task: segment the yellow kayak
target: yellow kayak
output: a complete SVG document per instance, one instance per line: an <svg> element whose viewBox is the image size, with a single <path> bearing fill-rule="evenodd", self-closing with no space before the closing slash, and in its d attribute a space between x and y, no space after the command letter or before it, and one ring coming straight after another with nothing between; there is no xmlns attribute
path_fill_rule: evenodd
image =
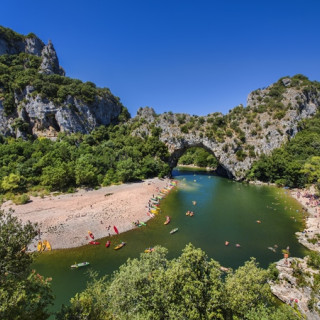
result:
<svg viewBox="0 0 320 320"><path fill-rule="evenodd" d="M118 245L113 249L116 250L117 250L123 247L123 246L127 243L123 242L122 243Z"/></svg>
<svg viewBox="0 0 320 320"><path fill-rule="evenodd" d="M47 241L46 246L47 250L50 251L52 250L51 243L50 245L49 241Z"/></svg>
<svg viewBox="0 0 320 320"><path fill-rule="evenodd" d="M38 252L42 251L42 243L43 242L39 241L37 246L37 250Z"/></svg>

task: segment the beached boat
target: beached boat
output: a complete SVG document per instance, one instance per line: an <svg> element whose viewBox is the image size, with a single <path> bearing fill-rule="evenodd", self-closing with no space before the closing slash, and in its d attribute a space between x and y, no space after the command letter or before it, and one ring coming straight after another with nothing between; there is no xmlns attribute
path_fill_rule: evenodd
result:
<svg viewBox="0 0 320 320"><path fill-rule="evenodd" d="M47 240L43 240L42 245L42 251L45 251L47 247Z"/></svg>
<svg viewBox="0 0 320 320"><path fill-rule="evenodd" d="M136 222L132 222L133 225L137 227L141 227L141 224Z"/></svg>
<svg viewBox="0 0 320 320"><path fill-rule="evenodd" d="M140 222L141 227L142 226L146 226L147 224L144 222Z"/></svg>
<svg viewBox="0 0 320 320"><path fill-rule="evenodd" d="M92 232L90 231L88 231L89 236L93 239L94 239L94 236Z"/></svg>
<svg viewBox="0 0 320 320"><path fill-rule="evenodd" d="M42 251L42 243L43 242L39 241L37 246L37 250L38 252Z"/></svg>
<svg viewBox="0 0 320 320"><path fill-rule="evenodd" d="M113 227L116 234L119 234L119 232L116 226Z"/></svg>
<svg viewBox="0 0 320 320"><path fill-rule="evenodd" d="M51 245L49 241L46 242L46 247L48 251L51 251L52 249Z"/></svg>
<svg viewBox="0 0 320 320"><path fill-rule="evenodd" d="M111 242L111 241L108 240L105 245L106 249L107 248L110 246Z"/></svg>
<svg viewBox="0 0 320 320"><path fill-rule="evenodd" d="M113 249L116 250L120 249L127 243L123 242L122 243L118 245Z"/></svg>
<svg viewBox="0 0 320 320"><path fill-rule="evenodd" d="M71 268L76 268L83 267L89 265L89 262L82 262L80 263L76 263L72 265L71 264Z"/></svg>
<svg viewBox="0 0 320 320"><path fill-rule="evenodd" d="M167 215L166 220L164 223L165 225L169 224L171 220L169 216L168 217Z"/></svg>
<svg viewBox="0 0 320 320"><path fill-rule="evenodd" d="M90 241L89 244L94 245L100 245L100 242L94 241Z"/></svg>
<svg viewBox="0 0 320 320"><path fill-rule="evenodd" d="M172 230L171 229L170 234L172 234L178 231L178 228L176 228Z"/></svg>

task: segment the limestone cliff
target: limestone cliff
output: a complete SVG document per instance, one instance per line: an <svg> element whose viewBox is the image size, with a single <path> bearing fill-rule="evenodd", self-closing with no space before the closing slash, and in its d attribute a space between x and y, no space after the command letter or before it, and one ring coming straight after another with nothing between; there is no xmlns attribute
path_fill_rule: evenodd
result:
<svg viewBox="0 0 320 320"><path fill-rule="evenodd" d="M259 89L249 94L247 106L237 106L226 115L219 113L210 114L204 117L192 116L184 114L165 113L157 116L152 108L140 109L136 117L131 120L138 124L134 134L139 135L152 134L157 127L160 140L166 143L171 154L170 163L171 168L175 166L180 156L190 147L203 147L215 155L219 162L218 173L235 179L241 180L254 161L262 154L269 154L271 151L295 136L299 129L300 120L311 117L315 114L320 105L320 84L316 82L311 82L304 76L298 75L291 78L287 77L264 89Z"/></svg>
<svg viewBox="0 0 320 320"><path fill-rule="evenodd" d="M96 127L100 125L106 125L117 121L119 115L124 108L117 97L113 96L107 88L99 89L92 83L83 83L78 80L67 78L64 71L60 66L56 52L51 41L46 45L34 34L23 36L9 29L0 27L0 134L21 137L25 137L29 134L36 136L56 137L59 132L73 133L74 132L89 133Z"/></svg>

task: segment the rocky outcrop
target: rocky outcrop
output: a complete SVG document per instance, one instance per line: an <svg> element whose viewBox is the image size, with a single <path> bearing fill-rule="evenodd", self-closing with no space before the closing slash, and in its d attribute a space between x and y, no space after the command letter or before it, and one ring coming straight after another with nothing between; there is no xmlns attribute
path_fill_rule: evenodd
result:
<svg viewBox="0 0 320 320"><path fill-rule="evenodd" d="M25 53L38 56L42 58L42 63L39 72L47 74L54 74L65 75L64 70L59 65L59 61L55 50L51 41L50 40L46 46L35 34L30 34L27 36L20 35L11 30L7 28L0 27L0 55L7 54L14 54Z"/></svg>
<svg viewBox="0 0 320 320"><path fill-rule="evenodd" d="M40 72L46 74L54 74L65 75L65 73L63 69L59 65L58 57L51 41L49 41L48 45L44 46L41 53L42 61L40 68Z"/></svg>
<svg viewBox="0 0 320 320"><path fill-rule="evenodd" d="M277 281L270 282L272 293L285 303L297 308L307 319L314 320L320 320L320 299L319 293L313 297L314 301L310 303L312 296L312 288L314 281L314 275L319 273L319 271L309 267L307 263L308 257L303 258L305 259L295 258L282 259L276 263L276 268L278 269L279 273ZM313 310L310 310L310 305L312 305ZM300 278L296 278L298 274Z"/></svg>
<svg viewBox="0 0 320 320"><path fill-rule="evenodd" d="M16 101L19 106L16 116L5 117L3 106L0 100L0 132L6 135L12 135L18 137L26 137L28 133L36 137L43 136L52 138L57 136L58 132L75 133L73 132L89 133L95 128L101 125L107 125L116 121L122 110L122 105L116 98L111 95L108 97L96 97L95 102L91 104L86 103L71 96L69 96L63 104L56 105L52 101L41 98L38 94L33 98L31 94L34 89L29 85L22 94L16 96ZM28 99L24 101L26 96Z"/></svg>
<svg viewBox="0 0 320 320"><path fill-rule="evenodd" d="M74 132L89 133L98 126L105 125L116 122L123 108L118 98L114 97L108 89L100 90L94 90L97 92L94 99L90 98L90 103L85 102L84 99L74 97L70 95L66 96L63 102L58 102L57 99L49 99L45 98L35 90L33 86L27 85L23 90L19 89L15 90L13 95L14 103L16 110L10 110L10 114L5 110L4 103L6 92L0 83L0 134L7 136L21 137L25 138L29 134L36 137L43 136L54 138L60 132L72 133ZM33 33L26 36L21 35L7 28L0 27L0 55L7 54L12 55L24 53L41 57L41 63L38 72L47 75L56 74L62 76L66 75L64 71L59 65L59 61L55 50L51 41L46 45L36 36Z"/></svg>
<svg viewBox="0 0 320 320"><path fill-rule="evenodd" d="M314 116L320 105L320 90L301 85L299 81L299 86L291 86L291 78L284 78L281 85L277 84L264 89L257 90L248 95L248 103L246 107L238 106L225 116L220 113L210 114L204 117L191 116L187 114L179 114L167 113L156 115L152 108L139 109L136 117L131 121L139 121L140 125L133 134L140 135L152 134L152 127L160 128L159 139L166 144L171 155L169 163L172 168L176 165L181 155L190 147L202 147L214 155L220 163L217 169L218 174L239 180L245 176L247 170L251 168L253 162L262 154L268 154L296 135L298 131L298 125L301 120ZM277 100L272 100L277 93ZM262 102L269 101L269 106ZM281 89L281 95L276 91Z"/></svg>

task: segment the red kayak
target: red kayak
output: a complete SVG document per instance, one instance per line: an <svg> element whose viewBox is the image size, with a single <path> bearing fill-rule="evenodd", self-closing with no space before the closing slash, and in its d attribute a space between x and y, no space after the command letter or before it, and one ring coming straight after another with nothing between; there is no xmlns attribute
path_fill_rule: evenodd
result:
<svg viewBox="0 0 320 320"><path fill-rule="evenodd" d="M117 228L116 227L115 225L114 227L113 227L115 232L117 233L115 234L119 234L119 232Z"/></svg>
<svg viewBox="0 0 320 320"><path fill-rule="evenodd" d="M89 236L93 239L94 239L94 236L92 232L90 231L88 231Z"/></svg>
<svg viewBox="0 0 320 320"><path fill-rule="evenodd" d="M94 245L99 245L100 243L101 242L94 241L90 241L89 244Z"/></svg>
<svg viewBox="0 0 320 320"><path fill-rule="evenodd" d="M105 245L106 249L107 248L110 246L111 242L109 241L107 241Z"/></svg>

